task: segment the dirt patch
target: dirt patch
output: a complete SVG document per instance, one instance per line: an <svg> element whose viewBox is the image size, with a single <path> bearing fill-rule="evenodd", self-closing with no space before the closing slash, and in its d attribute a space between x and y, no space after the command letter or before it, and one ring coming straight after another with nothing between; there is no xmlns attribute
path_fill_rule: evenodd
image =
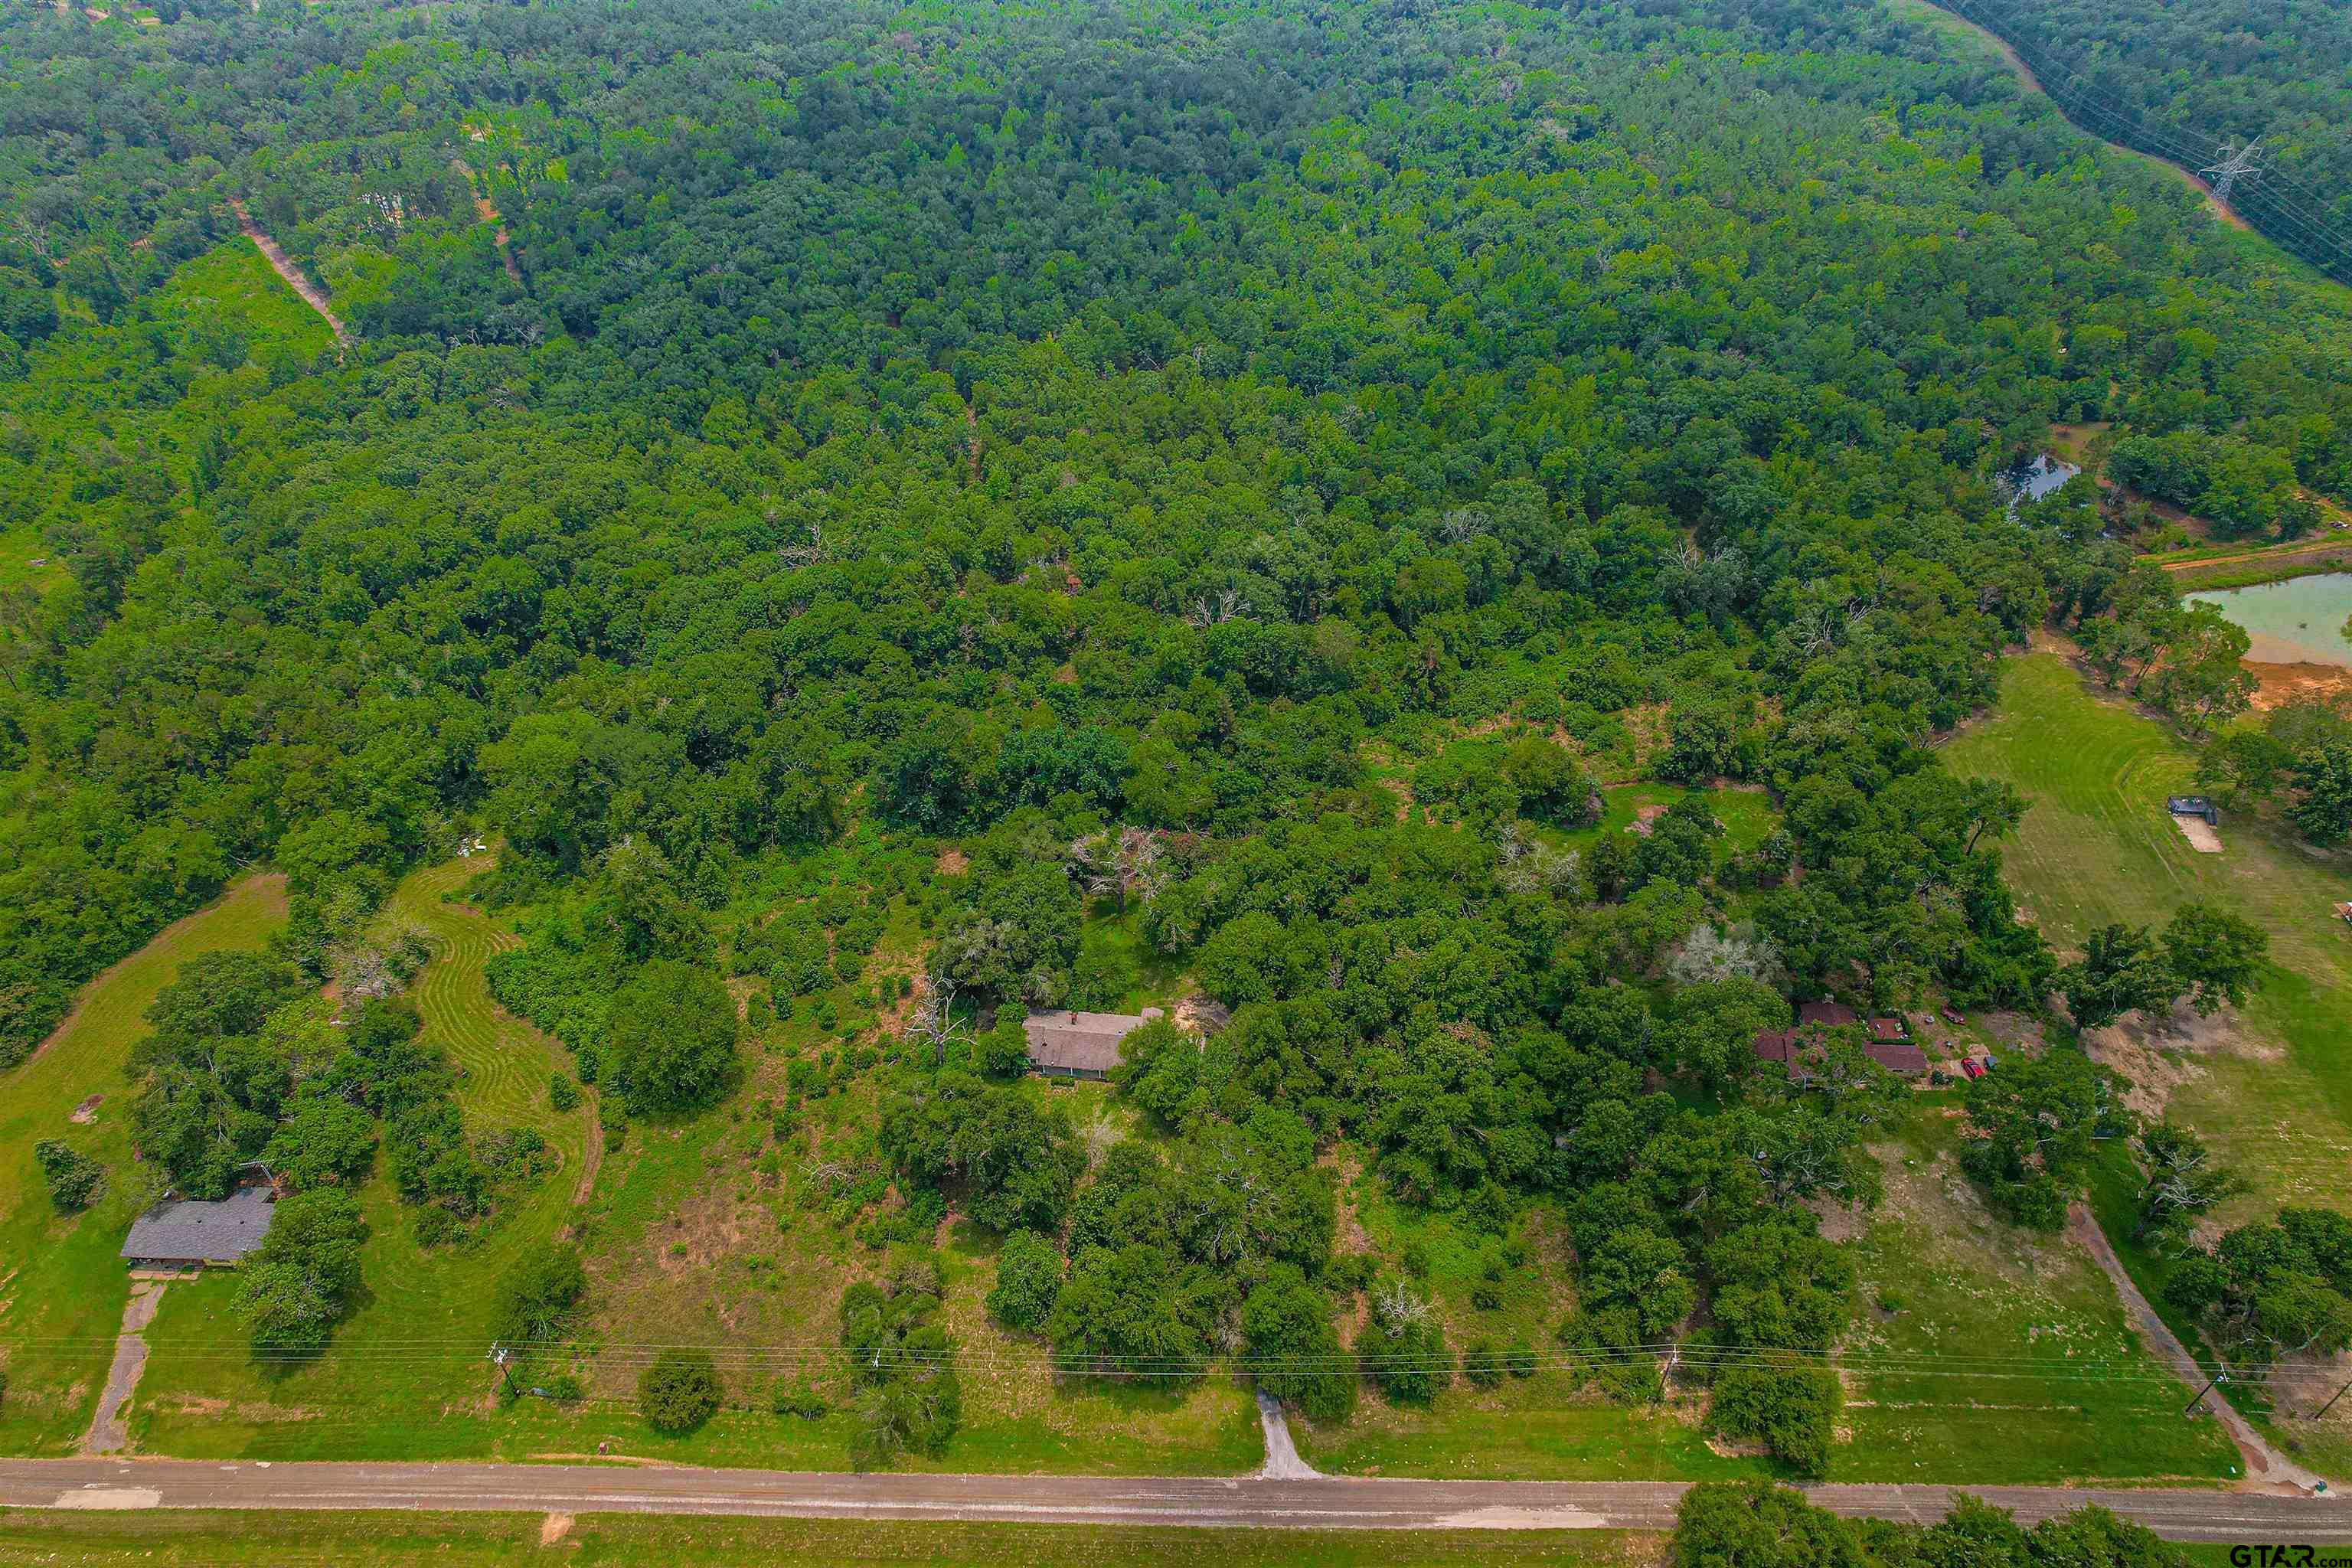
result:
<svg viewBox="0 0 2352 1568"><path fill-rule="evenodd" d="M942 851L935 861L934 874L940 877L961 877L968 872L970 864L968 857L959 849L951 847Z"/></svg>
<svg viewBox="0 0 2352 1568"><path fill-rule="evenodd" d="M1855 1239L1866 1230L1869 1215L1862 1207L1834 1203L1825 1197L1809 1200L1802 1205L1814 1215L1819 1223L1820 1233L1824 1239L1833 1243L1844 1243Z"/></svg>
<svg viewBox="0 0 2352 1568"><path fill-rule="evenodd" d="M2118 1070L2131 1084L2125 1101L2136 1112L2146 1117L2160 1117L2177 1089L2205 1074L2205 1068L2176 1048L2167 1049L2168 1041L2140 1022L2086 1031L2082 1037L2086 1054L2095 1061Z"/></svg>
<svg viewBox="0 0 2352 1568"><path fill-rule="evenodd" d="M1230 1023L1232 1013L1223 1004L1203 994L1194 994L1179 999L1171 1009L1171 1020L1181 1029L1205 1038L1213 1037Z"/></svg>
<svg viewBox="0 0 2352 1568"><path fill-rule="evenodd" d="M1977 1016L1977 1026L2004 1047L2038 1054L2046 1047L2041 1022L2027 1015L2007 1010L1990 1010Z"/></svg>
<svg viewBox="0 0 2352 1568"><path fill-rule="evenodd" d="M1662 805L1645 805L1637 808L1634 819L1626 831L1646 837L1652 834L1654 821L1664 815L1668 808Z"/></svg>
<svg viewBox="0 0 2352 1568"><path fill-rule="evenodd" d="M2277 1415L2291 1421L2306 1421L2352 1380L2352 1352L2325 1356L2294 1355L2283 1357L2268 1370L2264 1383ZM2347 1396L2329 1411L2324 1425L2339 1434L2352 1425L2351 1396Z"/></svg>
<svg viewBox="0 0 2352 1568"><path fill-rule="evenodd" d="M2308 662L2264 663L2246 659L2242 666L2257 679L2258 687L2251 700L2257 710L2268 710L2293 701L2313 700L2328 700L2352 694L2352 668Z"/></svg>
<svg viewBox="0 0 2352 1568"><path fill-rule="evenodd" d="M574 1522L572 1515L551 1512L544 1519L539 1535L539 1544L542 1547L553 1546L562 1541L569 1533Z"/></svg>
<svg viewBox="0 0 2352 1568"><path fill-rule="evenodd" d="M2197 853L2218 854L2222 853L2223 846L2217 830L2201 817L2174 814L2171 819Z"/></svg>
<svg viewBox="0 0 2352 1568"><path fill-rule="evenodd" d="M89 1124L95 1120L97 1110L106 1097L101 1093L89 1095L68 1114L68 1121L77 1124Z"/></svg>

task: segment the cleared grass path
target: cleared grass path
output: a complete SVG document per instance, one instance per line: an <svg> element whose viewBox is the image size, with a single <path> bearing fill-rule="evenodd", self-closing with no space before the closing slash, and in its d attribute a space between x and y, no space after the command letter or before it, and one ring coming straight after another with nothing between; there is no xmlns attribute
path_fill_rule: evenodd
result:
<svg viewBox="0 0 2352 1568"><path fill-rule="evenodd" d="M380 1173L362 1193L373 1230L362 1260L366 1299L315 1361L270 1366L253 1363L233 1306L235 1281L215 1276L174 1289L159 1314L134 1441L143 1451L198 1458L451 1458L492 1452L501 1431L488 1399L496 1376L487 1359L498 1281L520 1255L561 1235L570 1222L586 1144L587 1110L558 1117L547 1102L551 1075L563 1063L558 1046L490 1001L482 970L489 956L517 940L479 911L443 898L488 864L479 857L415 870L395 889L389 909L431 933L436 952L410 992L425 1021L424 1039L444 1049L462 1073L457 1091L470 1131L536 1127L559 1162L536 1183L501 1187L496 1221L466 1242L425 1250L415 1242L415 1216Z"/></svg>

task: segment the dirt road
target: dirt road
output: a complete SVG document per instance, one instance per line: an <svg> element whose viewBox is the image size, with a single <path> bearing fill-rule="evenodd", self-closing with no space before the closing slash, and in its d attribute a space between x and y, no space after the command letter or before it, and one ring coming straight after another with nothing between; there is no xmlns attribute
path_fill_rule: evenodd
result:
<svg viewBox="0 0 2352 1568"><path fill-rule="evenodd" d="M242 201L233 197L228 200L243 233L253 241L282 279L331 327L339 347L349 346L349 331L330 307L326 296L268 235L254 223Z"/></svg>
<svg viewBox="0 0 2352 1568"><path fill-rule="evenodd" d="M570 1514L602 1512L1332 1529L1488 1529L1669 1528L1685 1487L1677 1483L1576 1483L799 1473L663 1467L654 1468L482 1464L259 1463L85 1458L0 1461L0 1506L94 1509L200 1508L339 1510L429 1509ZM2352 1543L2352 1509L2298 1496L2193 1490L2109 1490L1995 1487L1969 1489L2030 1522L2095 1501L2177 1541ZM1843 1514L1925 1521L1942 1515L1951 1489L1927 1486L1827 1486L1810 1489L1813 1501Z"/></svg>
<svg viewBox="0 0 2352 1568"><path fill-rule="evenodd" d="M2078 1201L2069 1207L2069 1235L2088 1251L2114 1286L2143 1341L2191 1390L2204 1386L2208 1374L2133 1282L2087 1205ZM2256 1483L2284 1481L2308 1491L2324 1479L2282 1455L2218 1392L2208 1394L2202 1403L2217 1415L2238 1447L2251 1479Z"/></svg>

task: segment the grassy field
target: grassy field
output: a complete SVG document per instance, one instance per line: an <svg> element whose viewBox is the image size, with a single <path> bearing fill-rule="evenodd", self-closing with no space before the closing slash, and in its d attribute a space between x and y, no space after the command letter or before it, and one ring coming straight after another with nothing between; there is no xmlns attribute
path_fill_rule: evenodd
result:
<svg viewBox="0 0 2352 1568"><path fill-rule="evenodd" d="M2023 1236L1989 1215L1952 1167L1951 1096L1922 1096L1883 1153L1888 1199L1864 1226L1832 1214L1829 1234L1850 1237L1863 1299L1842 1377L1847 1394L1831 1479L1842 1481L1947 1480L1968 1484L2226 1479L2236 1455L2216 1426L2179 1420L2188 1394L2140 1349L2105 1279L2074 1248ZM1680 1390L1664 1406L1629 1409L1606 1403L1559 1370L1481 1390L1458 1380L1424 1409L1391 1406L1367 1387L1353 1422L1328 1431L1292 1421L1301 1455L1328 1473L1488 1479L1721 1479L1774 1474L1769 1463L1707 1442L1704 1390ZM1478 1245L1443 1216L1409 1216L1360 1178L1348 1187L1350 1221L1391 1258L1413 1247L1429 1261L1429 1284L1456 1352L1474 1335L1555 1352L1552 1330L1575 1300L1564 1240L1540 1213L1520 1227L1533 1268L1496 1309L1480 1312L1468 1298L1477 1273Z"/></svg>
<svg viewBox="0 0 2352 1568"><path fill-rule="evenodd" d="M180 921L85 987L73 1012L36 1056L0 1079L0 1342L7 1342L8 1394L0 1406L0 1452L49 1454L70 1451L86 1426L110 1354L129 1284L117 1251L132 1217L151 1194L151 1180L134 1166L128 1134L126 1061L132 1045L145 1034L144 1011L190 956L212 949L257 950L285 917L283 879L271 875L247 878L214 904ZM99 1158L107 1167L106 1187L90 1208L69 1219L54 1214L31 1151L37 1141L55 1137ZM93 1096L104 1097L80 1125L68 1118Z"/></svg>
<svg viewBox="0 0 2352 1568"><path fill-rule="evenodd" d="M528 1187L502 1192L500 1217L475 1241L426 1253L415 1241L412 1217L380 1174L362 1194L373 1230L362 1261L367 1297L320 1358L291 1366L255 1364L233 1310L236 1279L220 1275L170 1288L149 1339L154 1349L132 1415L133 1440L143 1449L194 1457L419 1458L482 1454L499 1432L488 1416L492 1373L485 1360L494 1283L519 1253L556 1235L570 1220L590 1112L553 1113L547 1089L562 1054L536 1031L494 1008L484 987L482 963L512 937L477 911L443 900L477 866L455 861L413 872L394 893L390 909L430 931L436 950L412 989L425 1023L424 1039L445 1048L462 1070L458 1096L470 1127L538 1127L558 1156L560 1166Z"/></svg>
<svg viewBox="0 0 2352 1568"><path fill-rule="evenodd" d="M1153 1527L680 1518L583 1515L557 1525L540 1514L214 1512L83 1514L16 1511L0 1514L0 1563L141 1564L144 1568L226 1568L299 1562L308 1568L396 1568L559 1562L634 1564L1002 1564L1042 1568L1117 1563L1364 1568L1389 1564L1477 1565L1499 1562L1575 1564L1590 1568L1650 1568L1664 1559L1666 1536L1654 1531L1244 1531Z"/></svg>
<svg viewBox="0 0 2352 1568"><path fill-rule="evenodd" d="M2192 898L2227 908L2263 927L2273 942L2260 988L2242 1013L2100 1032L2091 1047L2135 1079L2140 1110L2164 1110L2203 1132L2250 1188L2221 1213L2227 1223L2286 1204L2352 1205L2352 937L2328 912L2352 881L2352 863L2307 852L2289 834L2244 813L2224 818L2221 855L2200 855L2189 848L2162 809L2165 794L2189 784L2192 758L2168 729L2116 701L2100 700L2057 656L2040 654L2008 661L1997 712L1950 743L1947 758L1957 770L2008 779L2034 804L2007 857L2007 873L2023 905L2063 949L2105 921L2158 922ZM2352 1402L2343 1403L2322 1423L2273 1423L2272 1432L2319 1467L2352 1474ZM2131 1175L2117 1169L2096 1192L2101 1215L2135 1277L2153 1298L2159 1292L2166 1264L2126 1244Z"/></svg>
<svg viewBox="0 0 2352 1568"><path fill-rule="evenodd" d="M2110 1047L2126 1070L2213 1141L2252 1187L2239 1211L2287 1202L2352 1205L2352 1052L2345 1048L2352 1005L2352 937L2329 911L2352 883L2352 862L2312 855L2282 832L2243 813L2224 819L2221 855L2195 853L2163 810L2166 794L2189 785L2192 755L2167 728L2116 701L2102 700L2056 656L2042 653L2007 662L1997 711L1946 748L1955 770L2008 780L2033 803L2005 864L2021 904L2062 950L2078 946L2087 931L2105 922L2158 923L2192 899L2230 909L2269 933L2273 961L2245 1014L2165 1031L2121 1031Z"/></svg>
<svg viewBox="0 0 2352 1568"><path fill-rule="evenodd" d="M1863 1300L1844 1346L1846 1405L1833 1479L1843 1480L1948 1480L1979 1485L2228 1478L2237 1454L2214 1422L2185 1423L2179 1414L2190 1393L2144 1351L2109 1283L2087 1256L2062 1238L2040 1238L1995 1219L1956 1167L1957 1125L1948 1113L1952 1096L1924 1096L1882 1151L1887 1196L1852 1247Z"/></svg>

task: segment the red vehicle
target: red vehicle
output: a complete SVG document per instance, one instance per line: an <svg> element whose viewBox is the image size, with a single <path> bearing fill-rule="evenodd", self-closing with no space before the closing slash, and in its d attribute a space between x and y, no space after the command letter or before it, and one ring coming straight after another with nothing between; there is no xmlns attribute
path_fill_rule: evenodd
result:
<svg viewBox="0 0 2352 1568"><path fill-rule="evenodd" d="M1966 1021L1965 1015L1956 1008L1947 1005L1940 1009L1941 1016L1949 1023L1956 1025L1963 1025Z"/></svg>
<svg viewBox="0 0 2352 1568"><path fill-rule="evenodd" d="M1985 1072L1985 1068L1973 1058L1963 1058L1960 1064L1961 1071L1971 1079L1981 1078Z"/></svg>

